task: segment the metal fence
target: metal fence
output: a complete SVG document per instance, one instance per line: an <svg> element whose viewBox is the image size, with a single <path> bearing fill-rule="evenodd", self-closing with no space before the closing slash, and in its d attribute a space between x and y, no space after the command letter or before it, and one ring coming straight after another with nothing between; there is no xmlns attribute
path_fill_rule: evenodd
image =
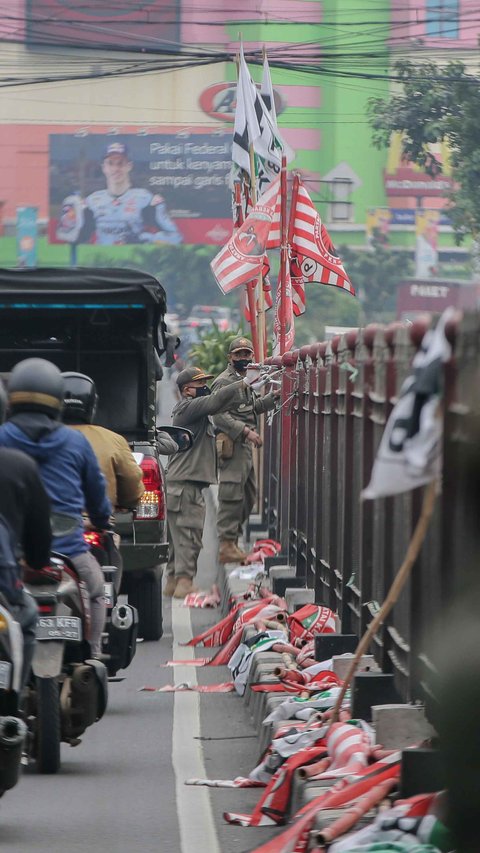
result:
<svg viewBox="0 0 480 853"><path fill-rule="evenodd" d="M381 603L404 556L420 510L421 490L394 497L360 502L360 493L369 481L374 457L392 406L428 324L428 320L410 326L370 327L335 338L330 342L311 345L268 361L283 367L282 408L266 427L264 462L263 519L270 535L280 540L289 563L316 593L316 601L327 604L340 614L343 632L361 635L377 606ZM479 521L467 496L469 448L474 446L480 406L472 395L480 359L480 317L469 314L458 326L453 324L446 330L454 348L454 358L445 366L444 455L443 489L423 548L407 586L375 643L374 654L383 670L393 672L399 693L406 701L422 698L428 667L428 629L438 620L466 566L472 566Z"/></svg>

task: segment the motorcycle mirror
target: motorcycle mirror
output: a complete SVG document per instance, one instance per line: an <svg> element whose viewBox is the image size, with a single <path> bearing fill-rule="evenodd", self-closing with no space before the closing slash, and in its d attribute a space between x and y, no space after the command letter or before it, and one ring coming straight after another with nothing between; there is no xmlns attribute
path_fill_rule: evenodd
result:
<svg viewBox="0 0 480 853"><path fill-rule="evenodd" d="M179 347L180 343L180 339L178 336L171 334L166 334L165 337L166 342L165 355L165 363L166 367L171 367L175 362L174 351Z"/></svg>
<svg viewBox="0 0 480 853"><path fill-rule="evenodd" d="M154 352L155 374L156 381L161 381L163 377L163 368L158 354L155 349Z"/></svg>
<svg viewBox="0 0 480 853"><path fill-rule="evenodd" d="M166 426L160 426L156 428L160 431L165 432L177 443L180 452L184 452L192 447L194 438L192 432L185 428L168 425Z"/></svg>

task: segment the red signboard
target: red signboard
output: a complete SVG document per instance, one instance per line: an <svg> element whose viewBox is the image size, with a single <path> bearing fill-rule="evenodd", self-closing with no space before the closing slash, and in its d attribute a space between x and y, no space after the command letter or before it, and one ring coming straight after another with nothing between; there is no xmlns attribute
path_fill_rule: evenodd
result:
<svg viewBox="0 0 480 853"><path fill-rule="evenodd" d="M423 172L419 172L408 166L400 166L393 174L385 173L384 177L385 189L387 197L440 197L444 198L454 187L454 183L451 178L443 174L433 178Z"/></svg>
<svg viewBox="0 0 480 853"><path fill-rule="evenodd" d="M85 0L81 3L76 0L27 0L27 41L31 43L58 44L73 46L106 45L124 49L138 48L158 50L165 42L178 43L180 39L180 0Z"/></svg>
<svg viewBox="0 0 480 853"><path fill-rule="evenodd" d="M448 280L430 279L413 279L399 284L397 291L397 318L402 320L413 319L417 314L427 313L440 314L449 306L467 310L474 310L478 307L479 295L478 286L469 282L457 282Z"/></svg>
<svg viewBox="0 0 480 853"><path fill-rule="evenodd" d="M211 85L204 90L200 96L199 100L199 104L202 110L209 116L220 121L234 123L236 104L236 83L230 82L224 82ZM285 110L285 104L279 92L274 89L274 95L276 114L279 115Z"/></svg>

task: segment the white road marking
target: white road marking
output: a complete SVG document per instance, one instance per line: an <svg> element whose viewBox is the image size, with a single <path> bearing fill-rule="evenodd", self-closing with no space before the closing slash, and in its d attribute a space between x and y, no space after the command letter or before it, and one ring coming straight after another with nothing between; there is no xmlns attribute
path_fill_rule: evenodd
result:
<svg viewBox="0 0 480 853"><path fill-rule="evenodd" d="M218 840L211 805L210 794L207 788L186 786L184 783L186 778L206 776L200 737L200 695L195 692L182 692L174 694L174 707L172 749L172 762L175 774L177 811L179 823L182 853L197 853L200 849L214 853L220 853ZM177 645L192 638L192 629L189 609L172 599L173 659L189 660L195 657L193 648ZM196 669L191 666L178 666L173 668L175 683L189 682L197 685Z"/></svg>

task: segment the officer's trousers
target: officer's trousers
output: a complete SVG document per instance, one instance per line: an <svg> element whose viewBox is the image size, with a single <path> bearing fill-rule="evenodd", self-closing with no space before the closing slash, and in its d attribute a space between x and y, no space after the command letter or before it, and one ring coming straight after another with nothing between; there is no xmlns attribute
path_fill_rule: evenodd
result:
<svg viewBox="0 0 480 853"><path fill-rule="evenodd" d="M218 509L217 516L217 533L219 542L228 541L237 541L242 532L243 525L248 518L255 504L257 493L256 476L253 461L253 455L250 446L235 441L233 458L222 462L219 473Z"/></svg>
<svg viewBox="0 0 480 853"><path fill-rule="evenodd" d="M169 559L167 567L167 574L182 577L195 578L197 571L197 562L201 550L206 511L204 496L202 490L206 484L189 481L167 481L167 503L169 550Z"/></svg>

